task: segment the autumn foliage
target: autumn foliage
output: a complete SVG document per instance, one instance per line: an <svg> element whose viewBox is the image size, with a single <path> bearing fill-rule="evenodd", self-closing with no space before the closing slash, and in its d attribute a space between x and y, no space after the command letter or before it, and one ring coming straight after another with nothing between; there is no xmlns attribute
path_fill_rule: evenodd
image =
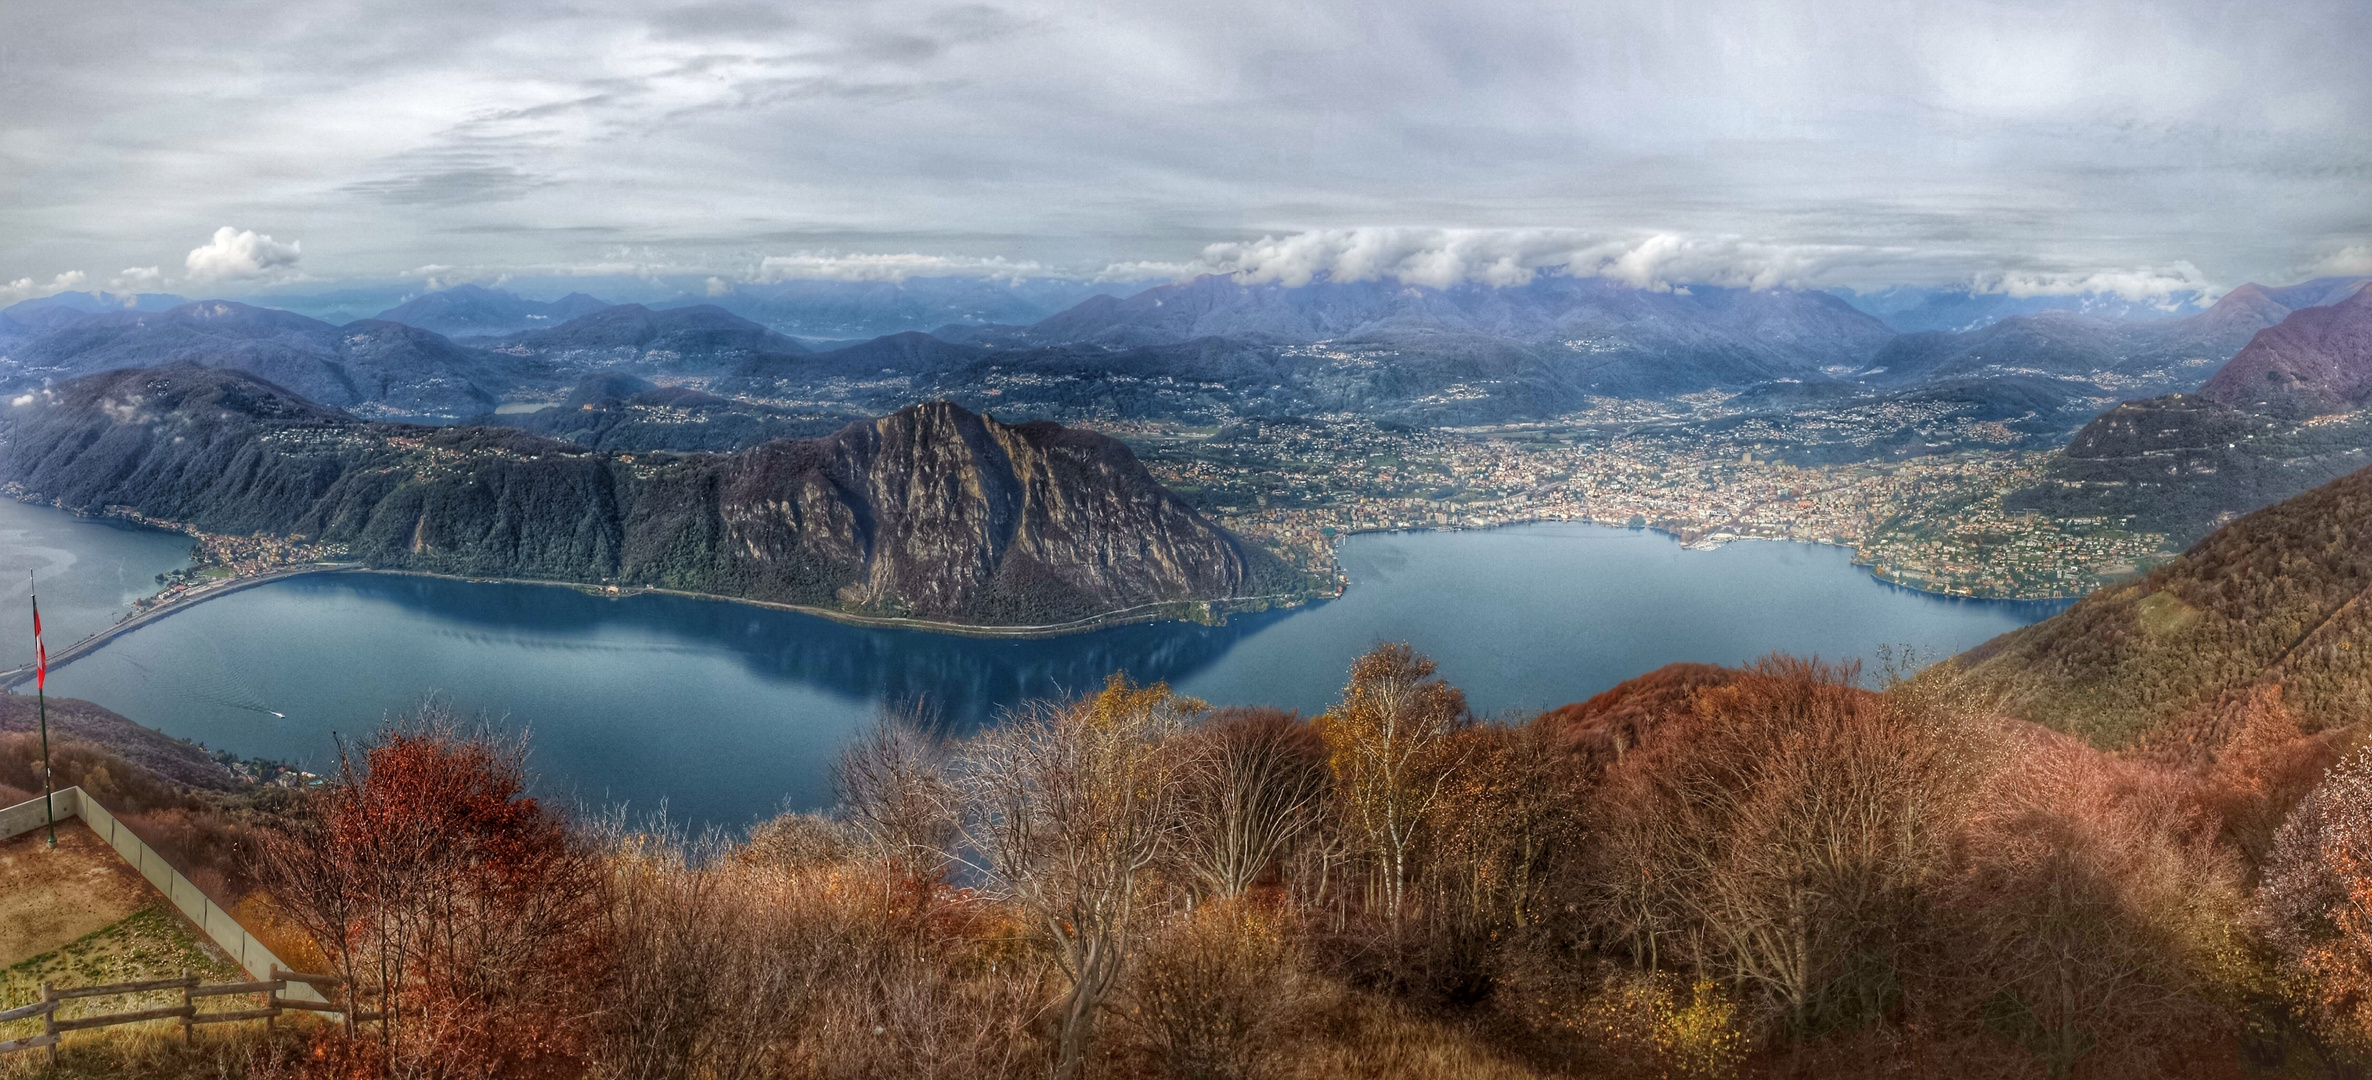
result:
<svg viewBox="0 0 2372 1080"><path fill-rule="evenodd" d="M2341 728L2299 720L2272 687L2233 697L2190 728L2121 753L2011 720L1944 671L1914 678L1779 656L1739 669L1678 665L1524 723L1479 719L1422 655L1384 645L1353 665L1335 705L1313 719L1271 709L1219 709L1118 675L1093 695L1035 704L972 738L948 738L917 711L889 717L849 745L833 811L782 816L739 835L687 836L660 823L566 820L528 796L519 748L435 722L398 726L367 746L271 847L271 889L338 968L383 993L391 1019L324 1061L359 1076L769 1077L1836 1076L2096 1077L2358 1075L2372 1055L2372 761Z"/></svg>

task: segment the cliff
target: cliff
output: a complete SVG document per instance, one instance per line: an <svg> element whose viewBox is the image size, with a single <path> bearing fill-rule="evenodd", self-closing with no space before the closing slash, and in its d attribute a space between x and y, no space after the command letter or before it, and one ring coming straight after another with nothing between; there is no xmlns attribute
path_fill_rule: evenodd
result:
<svg viewBox="0 0 2372 1080"><path fill-rule="evenodd" d="M467 575L652 586L751 599L981 625L1042 625L1142 605L1263 595L1285 588L1275 560L1202 518L1158 484L1120 442L1046 422L1008 425L943 402L919 404L816 440L776 440L735 454L608 454L511 429L366 423L238 371L174 367L110 372L62 383L0 410L0 478L32 498L86 511L120 506L215 533L290 535L346 546L354 558L377 567Z"/></svg>

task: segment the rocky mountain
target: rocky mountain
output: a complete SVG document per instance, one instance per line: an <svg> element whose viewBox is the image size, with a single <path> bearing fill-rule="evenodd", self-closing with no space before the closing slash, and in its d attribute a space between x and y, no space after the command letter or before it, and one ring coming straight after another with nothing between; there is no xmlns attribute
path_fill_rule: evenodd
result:
<svg viewBox="0 0 2372 1080"><path fill-rule="evenodd" d="M2096 417L2077 433L2040 485L2010 495L2007 505L2065 517L2123 517L2143 531L2164 532L2180 543L2196 539L2235 516L2279 501L2372 463L2372 356L2372 291L2359 282L2349 289L2279 290L2292 299L2339 299L2331 305L2279 310L2274 290L2237 290L2223 301L2285 312L2278 324L2261 330L2197 392L2122 403Z"/></svg>
<svg viewBox="0 0 2372 1080"><path fill-rule="evenodd" d="M577 291L551 302L529 300L509 291L468 284L420 295L377 314L376 319L408 325L454 338L473 336L497 336L553 327L611 306L606 302Z"/></svg>
<svg viewBox="0 0 2372 1080"><path fill-rule="evenodd" d="M2372 285L2359 284L2333 303L2293 311L2277 324L2257 332L2244 348L2200 388L2200 396L2237 408L2294 416L2311 416L2338 413L2372 404Z"/></svg>
<svg viewBox="0 0 2372 1080"><path fill-rule="evenodd" d="M1276 560L1200 517L1155 481L1122 443L1046 422L1008 425L943 402L915 405L818 439L773 441L736 454L608 454L513 429L371 423L309 401L245 372L187 366L109 372L62 382L0 411L0 478L28 497L82 510L121 506L211 532L289 534L347 547L353 557L378 567L468 575L649 586L842 610L989 625L1044 625L1129 608L1180 615L1183 605L1279 593L1295 587Z"/></svg>
<svg viewBox="0 0 2372 1080"><path fill-rule="evenodd" d="M2007 714L2079 734L2102 746L2213 740L2228 735L2236 712L2273 694L2308 732L2372 720L2372 469L2365 469L2238 519L2139 580L2098 591L2052 619L2009 633L1963 656L1957 679L2000 700Z"/></svg>
<svg viewBox="0 0 2372 1080"><path fill-rule="evenodd" d="M315 400L376 415L450 419L486 411L495 405L497 389L509 380L496 357L457 346L439 335L394 323L364 321L338 327L292 313L225 301L201 301L158 312L125 310L87 316L13 347L0 367L0 384L19 387L111 369L182 363L247 371Z"/></svg>

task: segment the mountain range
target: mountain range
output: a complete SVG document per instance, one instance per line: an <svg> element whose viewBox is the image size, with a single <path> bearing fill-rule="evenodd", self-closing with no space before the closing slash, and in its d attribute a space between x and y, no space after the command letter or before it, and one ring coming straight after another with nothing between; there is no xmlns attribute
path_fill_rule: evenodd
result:
<svg viewBox="0 0 2372 1080"><path fill-rule="evenodd" d="M378 313L375 317L456 338L498 336L555 326L609 307L609 303L577 291L551 302L532 301L507 291L467 283L446 290L430 292Z"/></svg>
<svg viewBox="0 0 2372 1080"><path fill-rule="evenodd" d="M367 416L449 422L486 414L497 401L552 402L605 371L664 381L699 380L716 395L769 400L840 421L938 397L1030 415L1111 415L1220 423L1237 416L1354 413L1407 423L1462 425L1556 418L1605 398L1665 399L1712 390L1777 407L1853 397L1942 402L1975 418L2005 420L2026 439L2056 443L2119 399L2191 390L2260 330L2349 295L2362 279L2328 279L2275 289L2246 285L2196 314L2121 321L2061 310L2005 316L1973 331L1901 333L1833 294L1793 290L1635 289L1602 279L1542 276L1523 286L1434 289L1390 283L1317 281L1293 288L1214 275L1119 295L1096 293L1031 323L965 322L852 342L805 342L733 310L778 305L769 318L842 328L948 310L973 320L1026 311L1060 290L991 282L803 283L719 288L715 303L607 304L579 292L548 303L473 285L426 294L344 326L225 300L143 311L172 299L69 294L0 311L0 387L16 389L90 372L180 360L252 371L310 398ZM770 422L738 425L751 432L783 430Z"/></svg>
<svg viewBox="0 0 2372 1080"><path fill-rule="evenodd" d="M1185 606L1298 591L1299 585L1275 558L1204 519L1154 480L1121 442L1042 421L1011 426L940 401L911 406L817 439L770 441L733 454L606 454L508 428L371 423L297 395L246 372L186 365L112 371L63 381L0 408L0 479L23 497L87 512L119 507L209 532L296 537L339 546L370 566L463 575L659 587L878 616L905 616L976 625L1044 625L1131 609L1177 616Z"/></svg>
<svg viewBox="0 0 2372 1080"><path fill-rule="evenodd" d="M2122 517L2144 531L2164 533L2185 544L2239 514L2274 503L2372 463L2372 288L2359 281L2338 295L2313 295L2332 303L2287 311L2277 323L2260 330L2194 394L2177 394L2120 403L2081 428L2038 485L2009 495L2007 505L2063 517ZM2224 299L2258 303L2239 290Z"/></svg>

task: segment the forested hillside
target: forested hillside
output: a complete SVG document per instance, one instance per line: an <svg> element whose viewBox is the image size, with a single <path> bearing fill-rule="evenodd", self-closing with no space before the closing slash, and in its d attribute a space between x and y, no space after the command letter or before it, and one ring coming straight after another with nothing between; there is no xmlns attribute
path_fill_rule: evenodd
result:
<svg viewBox="0 0 2372 1080"><path fill-rule="evenodd" d="M2229 732L2241 710L2264 693L2276 693L2309 732L2372 721L2372 513L2372 469L2365 469L2238 520L2136 582L2094 593L2054 619L2004 635L1964 656L1968 684L1998 696L2008 714L2079 735L2103 747L2124 747L2146 740L2216 742Z"/></svg>
<svg viewBox="0 0 2372 1080"><path fill-rule="evenodd" d="M1271 558L1206 521L1160 486L1120 442L1044 422L1009 426L944 403L918 405L818 440L770 442L737 454L607 454L510 429L368 424L237 371L179 367L111 372L62 383L0 413L0 478L26 497L86 511L121 507L211 533L295 535L338 546L373 566L458 574L652 586L861 612L991 624L1043 624L1162 602L1215 601L1290 590Z"/></svg>

